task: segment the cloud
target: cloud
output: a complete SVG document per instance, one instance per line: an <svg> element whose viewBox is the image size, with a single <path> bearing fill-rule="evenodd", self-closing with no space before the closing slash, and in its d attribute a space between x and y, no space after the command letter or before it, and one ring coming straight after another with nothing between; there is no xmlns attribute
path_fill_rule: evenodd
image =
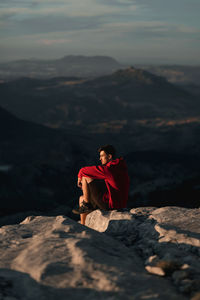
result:
<svg viewBox="0 0 200 300"><path fill-rule="evenodd" d="M190 34L200 34L200 27L199 29L197 28L191 27L193 26L188 26L181 24L182 25L177 25L177 31L181 33Z"/></svg>
<svg viewBox="0 0 200 300"><path fill-rule="evenodd" d="M194 48L194 51L199 48L196 41L199 39L199 18L195 17L199 11L197 8L199 5L194 6L197 0L181 0L181 7L180 0L88 0L81 1L77 0L0 0L0 11L1 43L5 48L4 54L9 49L17 53L22 49L25 54L43 51L44 52L53 53L56 48L59 54L66 50L72 53L79 51L79 54L84 53L107 53L110 55L117 53L129 53L130 57L132 52L137 50L139 54L148 52L157 53L162 49L162 52L172 46L175 52L175 45L181 45L182 49ZM190 12L192 17L188 18L188 11Z"/></svg>
<svg viewBox="0 0 200 300"><path fill-rule="evenodd" d="M101 3L103 3L108 6L115 6L124 7L131 6L135 5L135 1L133 0L96 0L96 2ZM138 5L140 3L139 1Z"/></svg>
<svg viewBox="0 0 200 300"><path fill-rule="evenodd" d="M110 32L114 36L120 36L124 41L130 39L137 38L137 42L144 39L150 40L155 39L163 40L167 38L176 39L182 39L187 38L188 40L198 36L200 32L200 30L190 26L172 24L168 22L154 21L129 21L125 22L115 22L108 24L103 25L107 28L106 33Z"/></svg>
<svg viewBox="0 0 200 300"><path fill-rule="evenodd" d="M58 1L48 0L29 2L29 6L26 2L21 1L20 4L12 0L8 0L7 5L1 5L0 3L1 10L4 10L4 12L12 10L21 15L25 12L22 10L26 8L26 13L29 15L48 15L50 14L54 16L59 14L68 16L72 17L75 16L100 16L120 13L128 9L125 7L119 7L114 5L108 5L102 1L90 0L78 1L80 0L62 1ZM129 9L129 13L136 10L136 6L132 5ZM20 13L20 9L23 11Z"/></svg>
<svg viewBox="0 0 200 300"><path fill-rule="evenodd" d="M71 42L73 40L67 39L42 39L38 40L38 43L42 45L51 46L55 44L57 45L59 44L63 44Z"/></svg>
<svg viewBox="0 0 200 300"><path fill-rule="evenodd" d="M49 32L66 31L79 30L95 28L99 26L102 22L100 18L94 17L76 17L78 18L72 17L74 18L67 16L68 17L62 16L53 16L51 17L47 16L41 17L43 16L39 16L34 18L30 18L16 22L16 27L17 25L21 33L25 34L30 33L28 34L39 33L45 33Z"/></svg>
<svg viewBox="0 0 200 300"><path fill-rule="evenodd" d="M0 18L4 18L2 17L9 15L7 16L12 15L17 15L27 13L29 12L29 9L24 7L4 7L0 9Z"/></svg>
<svg viewBox="0 0 200 300"><path fill-rule="evenodd" d="M96 0L85 0L81 2L77 0L62 2L64 1L54 1L48 0L31 2L28 8L22 5L26 2L21 1L21 7L17 6L17 7L14 6L15 2L14 0L8 0L8 3L13 3L13 7L4 7L1 9L0 18L1 25L4 25L4 32L0 35L5 37L6 35L15 36L21 36L27 34L33 35L40 32L45 33L51 32L92 29L95 28L101 28L102 24L112 23L115 18L127 18L127 14L132 14L136 9L136 7L132 7L130 11L124 10L117 7L109 7L106 5L97 3Z"/></svg>

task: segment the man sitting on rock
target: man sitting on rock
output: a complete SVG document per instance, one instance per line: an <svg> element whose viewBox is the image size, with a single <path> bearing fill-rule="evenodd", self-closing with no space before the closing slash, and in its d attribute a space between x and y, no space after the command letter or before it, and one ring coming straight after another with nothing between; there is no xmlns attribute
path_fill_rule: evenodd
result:
<svg viewBox="0 0 200 300"><path fill-rule="evenodd" d="M79 199L79 207L73 209L73 213L80 214L81 218L81 224L85 225L85 221L87 214L97 208L105 210L126 208L127 204L129 187L129 179L127 167L123 157L115 158L115 148L111 145L106 145L99 148L98 151L100 155L101 165L95 166L90 166L81 168L78 174L78 180L77 185L82 189L83 195Z"/></svg>

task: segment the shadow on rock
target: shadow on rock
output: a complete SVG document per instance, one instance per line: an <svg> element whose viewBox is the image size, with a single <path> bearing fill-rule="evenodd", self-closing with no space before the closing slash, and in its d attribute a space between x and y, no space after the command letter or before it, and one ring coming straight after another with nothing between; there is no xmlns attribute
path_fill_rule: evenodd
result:
<svg viewBox="0 0 200 300"><path fill-rule="evenodd" d="M113 300L115 298L117 293L113 292L108 292L98 291L91 288L76 287L74 288L53 288L49 286L40 284L35 280L31 278L28 274L8 269L4 269L0 268L0 295L1 299L20 299L33 300L37 299L48 300L53 300L57 299L61 300L72 299L77 299L80 297L87 297L87 299L103 299L112 297Z"/></svg>

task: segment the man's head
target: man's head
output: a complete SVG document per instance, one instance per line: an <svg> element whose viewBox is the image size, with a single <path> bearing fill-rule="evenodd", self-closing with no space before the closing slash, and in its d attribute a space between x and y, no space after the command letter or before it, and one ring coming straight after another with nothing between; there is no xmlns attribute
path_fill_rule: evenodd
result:
<svg viewBox="0 0 200 300"><path fill-rule="evenodd" d="M115 148L111 145L103 145L105 146L101 146L98 150L99 154L100 154L100 158L102 165L104 165L108 163L110 161L115 158L115 152L116 154Z"/></svg>

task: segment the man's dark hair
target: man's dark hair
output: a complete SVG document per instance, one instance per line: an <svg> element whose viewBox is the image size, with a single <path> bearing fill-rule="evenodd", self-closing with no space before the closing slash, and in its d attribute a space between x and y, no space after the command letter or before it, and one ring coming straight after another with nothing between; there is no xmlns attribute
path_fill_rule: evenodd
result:
<svg viewBox="0 0 200 300"><path fill-rule="evenodd" d="M107 144L108 145L101 146L98 150L99 154L102 150L103 151L107 154L111 154L113 158L115 158L116 152L115 148L111 145Z"/></svg>

